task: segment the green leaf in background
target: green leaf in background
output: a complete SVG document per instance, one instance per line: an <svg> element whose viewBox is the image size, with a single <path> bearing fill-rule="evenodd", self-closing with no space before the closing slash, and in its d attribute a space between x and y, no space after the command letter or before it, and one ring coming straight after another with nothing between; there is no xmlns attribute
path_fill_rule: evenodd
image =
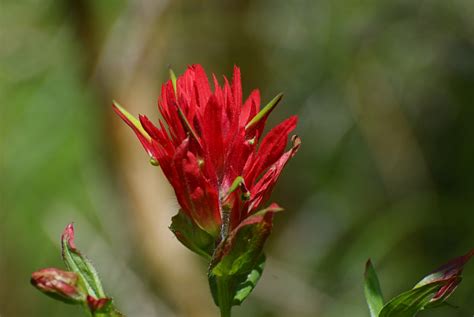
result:
<svg viewBox="0 0 474 317"><path fill-rule="evenodd" d="M382 309L378 317L412 317L417 315L417 313L424 309L426 305L430 302L433 297L446 283L445 281L439 281L418 287L405 292L395 297L386 304Z"/></svg>
<svg viewBox="0 0 474 317"><path fill-rule="evenodd" d="M209 234L194 223L190 217L185 214L181 209L173 218L172 216L172 222L169 228L175 235L179 241L189 249L194 252L202 256L208 260L210 260L213 252L214 246L214 238Z"/></svg>
<svg viewBox="0 0 474 317"><path fill-rule="evenodd" d="M379 313L382 309L383 305L383 298L380 286L379 281L374 268L370 259L366 262L365 276L364 291L366 299L369 309L371 317L375 317L379 316Z"/></svg>

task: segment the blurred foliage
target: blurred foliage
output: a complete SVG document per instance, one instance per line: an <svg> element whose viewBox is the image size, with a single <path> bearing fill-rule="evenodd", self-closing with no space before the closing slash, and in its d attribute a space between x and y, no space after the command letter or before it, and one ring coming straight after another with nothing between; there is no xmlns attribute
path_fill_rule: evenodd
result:
<svg viewBox="0 0 474 317"><path fill-rule="evenodd" d="M81 316L80 310L52 302L27 284L31 271L60 262L57 240L64 225L73 219L78 225L78 238L92 249L112 247L111 257L121 258L126 271L135 273L136 294L149 293L156 297L154 312L169 305L159 286L149 282L143 255L132 252L139 243L128 226L124 190L118 182L109 122L111 97L104 90L108 82L94 79L95 66L104 55L105 45L119 22L128 30L141 29L139 24L153 10L160 11L144 29L153 31L141 56L134 56L133 40L112 53L122 59L135 57L140 67L150 69L162 82L169 64L180 73L188 63L202 63L209 72L230 74L234 62L242 68L245 93L258 86L265 101L283 90L285 98L271 119L273 124L294 112L300 116L298 131L304 142L300 152L287 169L272 198L288 210L277 217L269 247L267 269L258 288L242 308L235 309L235 316L369 316L363 296L362 276L366 259L372 257L380 278L382 290L389 297L407 288L447 259L462 254L474 246L474 144L474 106L474 2L466 0L440 1L284 1L280 0L234 1L110 1L5 0L0 3L0 126L1 132L0 273L0 316ZM474 269L471 265L466 268L464 281L450 301L461 308L441 308L425 316L472 316L474 299ZM128 307L130 316L153 316L144 306ZM129 13L138 12L139 19L126 20ZM107 261L93 256L97 262L105 267ZM111 272L105 284L117 280ZM172 316L168 308L159 316Z"/></svg>

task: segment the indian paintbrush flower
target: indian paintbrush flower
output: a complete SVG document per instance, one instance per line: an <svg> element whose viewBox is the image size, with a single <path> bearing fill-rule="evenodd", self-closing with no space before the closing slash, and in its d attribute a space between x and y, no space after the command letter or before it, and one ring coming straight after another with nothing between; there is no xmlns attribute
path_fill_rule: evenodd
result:
<svg viewBox="0 0 474 317"><path fill-rule="evenodd" d="M300 139L293 135L291 150L285 151L289 135L296 128L297 116L291 116L263 135L265 124L269 115L282 98L280 93L264 107L260 108L260 92L254 89L248 98L243 102L240 70L235 66L231 84L224 76L224 85L220 85L213 74L213 90L201 65L191 65L179 79L170 71L171 79L162 86L158 107L162 118L156 126L145 116L141 115L136 119L114 101L114 110L133 130L148 154L153 165L159 165L175 192L181 210L173 219L171 229L179 240L190 249L211 260L211 274L213 268L225 275L248 272L261 263L262 247L270 231L273 213L282 209L275 204L263 209L287 161L295 155L300 145Z"/></svg>
<svg viewBox="0 0 474 317"><path fill-rule="evenodd" d="M282 97L279 95L260 111L260 95L258 90L254 90L246 101L242 103L242 92L239 68L235 67L232 84L226 80L222 88L214 75L214 91L212 91L203 68L199 65L193 65L177 80L172 79L163 85L158 103L158 107L163 119L156 128L146 116L140 116L137 121L115 102L114 109L135 132L149 155L152 163L160 165L166 177L173 187L182 210L188 216L202 229L214 237L220 233L226 235L221 229L230 230L235 228L261 206L268 198L286 162L297 150L300 141L295 138L293 148L288 152L284 152L289 133L296 127L297 120L296 116L292 116L275 127L261 140L263 131L267 117Z"/></svg>

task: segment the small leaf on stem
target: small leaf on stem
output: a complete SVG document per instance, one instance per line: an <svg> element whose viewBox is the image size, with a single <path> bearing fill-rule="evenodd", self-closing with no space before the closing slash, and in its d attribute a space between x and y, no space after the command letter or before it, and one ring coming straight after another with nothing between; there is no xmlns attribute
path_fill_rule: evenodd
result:
<svg viewBox="0 0 474 317"><path fill-rule="evenodd" d="M370 259L369 259L366 264L364 290L366 299L370 312L371 317L377 317L382 309L384 303L382 294L378 278L374 268Z"/></svg>

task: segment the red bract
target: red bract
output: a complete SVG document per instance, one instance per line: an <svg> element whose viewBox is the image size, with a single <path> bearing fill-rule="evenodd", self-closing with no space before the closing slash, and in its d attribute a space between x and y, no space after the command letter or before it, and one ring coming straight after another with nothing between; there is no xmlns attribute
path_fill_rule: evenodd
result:
<svg viewBox="0 0 474 317"><path fill-rule="evenodd" d="M232 84L225 78L221 87L213 74L214 89L211 88L207 77L201 65L192 65L177 80L171 79L163 85L158 103L158 107L162 117L157 128L145 115L136 119L115 103L114 108L117 113L135 132L151 158L152 163L159 163L165 175L173 187L182 210L201 228L216 237L219 233L223 222L229 227L225 230L232 230L263 205L268 198L285 164L296 152L300 143L298 137L293 137L293 146L289 151L285 152L289 134L297 125L297 116L291 116L272 129L262 138L267 117L281 99L281 94L260 110L260 94L258 90L253 90L246 101L242 102L241 74L238 67L234 67Z"/></svg>
<svg viewBox="0 0 474 317"><path fill-rule="evenodd" d="M462 279L461 277L464 267L467 263L474 255L474 248L468 252L468 253L464 255L451 260L447 263L440 267L430 274L421 280L415 287L419 287L427 284L432 283L443 281L445 283L435 295L431 300L431 302L435 302L442 301L446 300L455 290L461 281Z"/></svg>

